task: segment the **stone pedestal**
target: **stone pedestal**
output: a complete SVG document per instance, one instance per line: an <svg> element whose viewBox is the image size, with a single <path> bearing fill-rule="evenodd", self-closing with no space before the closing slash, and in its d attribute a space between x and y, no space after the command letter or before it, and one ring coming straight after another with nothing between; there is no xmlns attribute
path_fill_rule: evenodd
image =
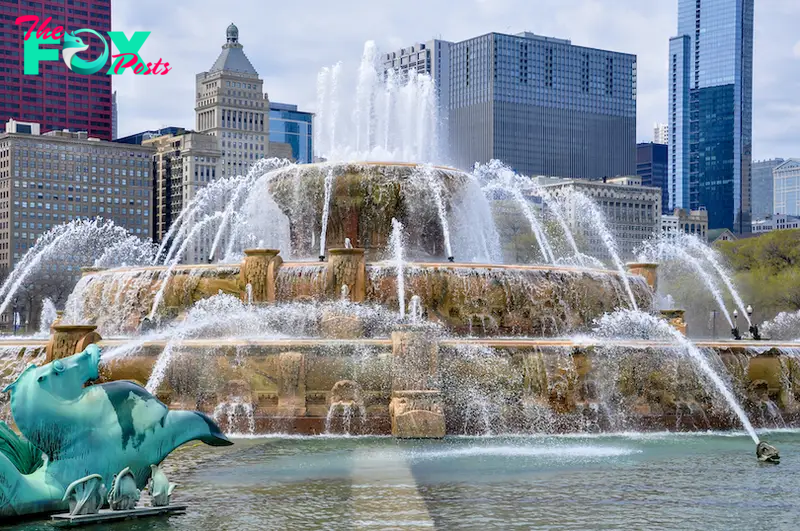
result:
<svg viewBox="0 0 800 531"><path fill-rule="evenodd" d="M399 438L443 438L445 434L445 424L443 411L441 404L440 392L436 390L414 390L412 391L394 391L390 405L390 413L392 436Z"/></svg>
<svg viewBox="0 0 800 531"><path fill-rule="evenodd" d="M685 310L679 309L672 309L670 310L661 310L662 315L669 323L673 327L685 336L687 333L687 325L685 321Z"/></svg>
<svg viewBox="0 0 800 531"><path fill-rule="evenodd" d="M325 290L328 297L338 299L341 295L341 287L344 285L348 286L349 298L351 302L364 302L366 295L366 263L363 249L345 248L343 249L328 249L328 266L326 271Z"/></svg>
<svg viewBox="0 0 800 531"><path fill-rule="evenodd" d="M270 249L246 249L245 254L245 259L240 271L240 282L245 292L243 296L247 300L247 285L251 285L252 293L252 303L275 302L275 292L277 272L283 260L279 255L280 250Z"/></svg>
<svg viewBox="0 0 800 531"><path fill-rule="evenodd" d="M389 407L393 436L401 438L439 438L445 435L445 419L441 404L438 377L438 342L425 327L405 326L392 332L392 398Z"/></svg>
<svg viewBox="0 0 800 531"><path fill-rule="evenodd" d="M51 327L52 335L46 347L48 363L56 359L67 357L82 351L91 344L99 342L102 338L96 331L97 325L75 325L55 324Z"/></svg>
<svg viewBox="0 0 800 531"><path fill-rule="evenodd" d="M290 416L304 416L306 412L306 383L305 354L297 352L284 352L279 355L278 400L278 406L279 414Z"/></svg>
<svg viewBox="0 0 800 531"><path fill-rule="evenodd" d="M627 263L626 267L629 273L633 275L638 275L644 277L649 286L652 288L653 292L657 291L657 271L658 263Z"/></svg>

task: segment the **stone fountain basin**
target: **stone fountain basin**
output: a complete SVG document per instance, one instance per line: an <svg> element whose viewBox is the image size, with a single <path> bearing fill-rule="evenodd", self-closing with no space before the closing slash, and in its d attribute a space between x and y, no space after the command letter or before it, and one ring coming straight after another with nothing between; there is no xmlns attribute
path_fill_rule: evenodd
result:
<svg viewBox="0 0 800 531"><path fill-rule="evenodd" d="M251 405L255 432L323 433L328 412L342 381L357 385L366 416L364 422L352 425L354 432L366 434L390 434L391 428L389 409L395 380L393 366L396 347L394 338L336 340L315 338L279 340L193 339L174 343L176 355L156 395L173 409L193 407L213 415L221 404L234 401ZM544 408L571 422L585 414L589 405L597 402L596 380L603 364L594 341L563 338L534 339L512 338L448 339L437 341L447 433L463 433L471 428L460 423L463 401L471 398L451 386L466 381L504 395L493 399L505 404L506 427L518 431L530 429L522 412L529 406ZM633 352L630 364L623 364L619 388L628 401L630 426L642 430L739 428L735 420L698 397L698 388L672 381L658 366L642 365L642 360L658 358L658 353L673 346L664 342L640 341L617 341L612 346ZM757 425L760 405L772 400L778 406L787 424L800 419L794 400L784 395L786 377L800 381L795 359L782 353L797 347L796 343L701 341L696 346L716 350L746 395L744 403ZM166 341L149 341L137 352L126 357L101 361L101 381L125 379L146 383ZM46 343L26 340L25 344L9 339L0 342L7 358L32 357L31 350L44 349ZM216 418L226 430L236 432L247 431L242 418ZM110 339L99 341L105 352L132 341L128 339ZM566 422L547 429L569 431L575 426ZM677 362L690 372L688 361ZM481 363L481 356L493 359L488 363Z"/></svg>
<svg viewBox="0 0 800 531"><path fill-rule="evenodd" d="M565 335L587 329L595 318L629 304L620 273L611 270L552 266L412 262L404 265L406 303L414 295L419 295L427 319L442 324L453 333L490 336L518 335L543 337ZM365 262L363 249L331 249L326 262L283 262L277 253L266 255L251 251L242 264L179 266L168 278L162 304L157 311L161 318L176 318L184 314L198 301L222 292L247 300L247 285L251 284L255 302L325 301L339 299L343 283L348 285L351 301L376 305L395 311L398 307L397 278L394 264L386 262ZM82 308L82 320L98 325L101 331L133 333L151 310L165 267L142 267L86 272L72 295ZM642 276L627 275L640 308L652 305L652 292ZM116 301L110 312L105 301Z"/></svg>

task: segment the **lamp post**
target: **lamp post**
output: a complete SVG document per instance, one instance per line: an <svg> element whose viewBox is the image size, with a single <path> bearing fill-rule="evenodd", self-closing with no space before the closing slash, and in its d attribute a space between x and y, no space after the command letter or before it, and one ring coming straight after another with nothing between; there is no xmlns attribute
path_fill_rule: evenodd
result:
<svg viewBox="0 0 800 531"><path fill-rule="evenodd" d="M741 340L742 338L740 332L738 328L738 311L734 308L733 314L734 322L734 326L731 331L734 340Z"/></svg>
<svg viewBox="0 0 800 531"><path fill-rule="evenodd" d="M749 330L751 336L753 340L761 340L760 333L756 324L752 322L753 309L751 305L749 305L745 308L751 323Z"/></svg>

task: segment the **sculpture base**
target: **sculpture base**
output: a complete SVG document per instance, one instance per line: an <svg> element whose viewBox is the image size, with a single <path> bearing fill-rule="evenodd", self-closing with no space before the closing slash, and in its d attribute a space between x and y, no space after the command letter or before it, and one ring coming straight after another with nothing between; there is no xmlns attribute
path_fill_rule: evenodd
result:
<svg viewBox="0 0 800 531"><path fill-rule="evenodd" d="M183 505L171 505L163 507L138 507L132 510L116 511L105 509L96 514L80 515L73 515L66 513L52 515L51 517L58 527L72 527L146 517L185 513L187 506Z"/></svg>

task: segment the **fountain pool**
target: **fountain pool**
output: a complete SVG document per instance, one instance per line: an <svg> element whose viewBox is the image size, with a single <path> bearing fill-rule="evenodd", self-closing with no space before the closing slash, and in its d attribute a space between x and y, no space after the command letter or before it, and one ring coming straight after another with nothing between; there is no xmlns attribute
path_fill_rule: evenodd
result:
<svg viewBox="0 0 800 531"><path fill-rule="evenodd" d="M428 529L555 528L569 530L616 528L624 521L627 528L652 529L790 529L800 517L800 459L786 457L779 467L760 464L752 457L752 442L745 433L711 433L693 434L662 433L524 437L456 437L433 441L401 441L377 437L276 437L237 439L232 447L210 449L202 445L187 446L173 453L164 464L165 471L180 485L174 498L190 507L186 515L138 523L116 524L114 530L279 529ZM800 433L794 430L768 434L788 456L800 456ZM15 528L27 531L51 530L47 524L29 523ZM715 473L697 473L699 467Z"/></svg>

